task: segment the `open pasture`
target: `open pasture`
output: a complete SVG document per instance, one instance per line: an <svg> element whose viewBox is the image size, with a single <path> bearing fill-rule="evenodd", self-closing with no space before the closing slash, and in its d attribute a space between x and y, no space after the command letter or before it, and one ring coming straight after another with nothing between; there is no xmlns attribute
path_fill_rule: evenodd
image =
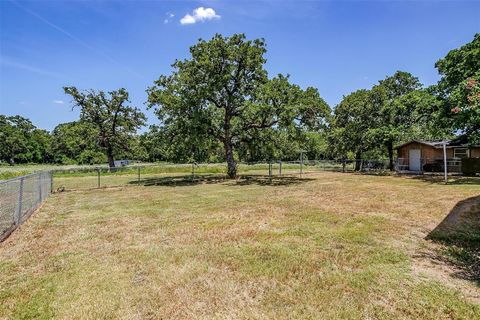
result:
<svg viewBox="0 0 480 320"><path fill-rule="evenodd" d="M300 176L296 175L270 178L260 175L234 181L218 179L164 183L127 183L120 187L54 193L31 218L0 245L0 318L78 319L85 318L153 319L255 318L428 319L472 319L480 317L478 277L472 265L478 262L471 251L459 252L474 260L470 265L444 253L458 252L461 248L427 238L442 222L456 204L468 198L476 199L480 190L476 180L459 180L450 185L415 178L320 172ZM62 177L65 185L83 177Z"/></svg>

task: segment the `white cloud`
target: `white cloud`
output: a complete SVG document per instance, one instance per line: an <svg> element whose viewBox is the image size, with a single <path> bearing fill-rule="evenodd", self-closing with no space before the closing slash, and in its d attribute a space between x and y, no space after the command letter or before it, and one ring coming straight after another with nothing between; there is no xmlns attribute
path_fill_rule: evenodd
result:
<svg viewBox="0 0 480 320"><path fill-rule="evenodd" d="M64 101L62 100L53 100L53 103L56 104L64 104Z"/></svg>
<svg viewBox="0 0 480 320"><path fill-rule="evenodd" d="M183 25L189 24L193 24L197 22L202 22L215 19L220 19L221 17L222 16L216 14L215 10L212 8L197 7L199 8L194 9L192 14L187 14L182 18L180 19L180 23Z"/></svg>
<svg viewBox="0 0 480 320"><path fill-rule="evenodd" d="M189 14L185 15L180 21L180 22L182 25L189 24L194 24L196 21L194 17Z"/></svg>
<svg viewBox="0 0 480 320"><path fill-rule="evenodd" d="M175 14L168 12L166 14L166 18L164 20L164 24L168 24L172 19L175 15Z"/></svg>

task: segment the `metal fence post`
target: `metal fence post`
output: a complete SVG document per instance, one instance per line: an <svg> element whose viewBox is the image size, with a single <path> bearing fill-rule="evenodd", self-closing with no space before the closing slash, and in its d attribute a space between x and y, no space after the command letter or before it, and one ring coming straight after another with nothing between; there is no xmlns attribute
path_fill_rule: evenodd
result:
<svg viewBox="0 0 480 320"><path fill-rule="evenodd" d="M279 176L283 175L282 174L282 162L280 159L279 164Z"/></svg>
<svg viewBox="0 0 480 320"><path fill-rule="evenodd" d="M300 171L300 175L304 174L303 173L303 151L301 152L301 156Z"/></svg>
<svg viewBox="0 0 480 320"><path fill-rule="evenodd" d="M53 170L51 171L49 171L50 183L50 193L54 192L53 191Z"/></svg>
<svg viewBox="0 0 480 320"><path fill-rule="evenodd" d="M140 184L140 167L138 167L138 184Z"/></svg>
<svg viewBox="0 0 480 320"><path fill-rule="evenodd" d="M38 185L39 193L39 201L38 199L39 205L42 201L42 183L43 173L41 173L38 175L39 183L39 187Z"/></svg>
<svg viewBox="0 0 480 320"><path fill-rule="evenodd" d="M24 177L20 178L19 196L18 203L18 208L17 215L15 221L17 226L20 225L22 213L22 207L23 195L24 181Z"/></svg>

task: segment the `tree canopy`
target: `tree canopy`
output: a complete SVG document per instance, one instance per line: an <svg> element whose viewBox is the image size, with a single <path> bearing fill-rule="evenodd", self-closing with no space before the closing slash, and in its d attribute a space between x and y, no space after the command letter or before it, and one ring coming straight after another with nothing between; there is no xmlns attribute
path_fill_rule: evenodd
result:
<svg viewBox="0 0 480 320"><path fill-rule="evenodd" d="M375 113L379 111L374 109L371 100L371 91L363 89L354 92L344 97L340 103L334 108L334 115L332 120L330 134L329 138L331 151L342 158L347 158L349 153L352 153L356 159L361 159L363 154L370 149L369 130L374 127L377 120Z"/></svg>
<svg viewBox="0 0 480 320"><path fill-rule="evenodd" d="M58 163L69 164L77 163L80 164L93 164L106 162L106 158L105 154L98 144L98 130L93 124L83 121L75 121L73 122L63 123L54 128L51 135L52 137L51 145L54 156L54 162Z"/></svg>
<svg viewBox="0 0 480 320"><path fill-rule="evenodd" d="M314 87L303 90L298 86L290 83L288 76L278 75L270 80L264 67L266 47L263 39L247 40L243 33L227 37L217 34L210 40L201 40L190 48L191 58L175 62L172 66L174 70L170 76L162 76L147 90L149 106L153 107L163 126L174 131L179 135L197 140L205 140L212 139L222 144L228 167L228 176L232 178L236 176L236 167L235 150L243 144L257 136L258 132L270 128L289 130L304 128L319 128L325 123L325 119L329 113L329 108Z"/></svg>
<svg viewBox="0 0 480 320"><path fill-rule="evenodd" d="M436 111L437 125L443 127L449 127L454 131L458 130L467 136L470 143L475 144L480 144L480 34L476 34L471 42L457 49L452 50L443 58L437 61L435 65L442 77L435 88L443 103L442 107L432 111Z"/></svg>
<svg viewBox="0 0 480 320"><path fill-rule="evenodd" d="M385 146L389 160L389 168L393 170L394 144L399 142L401 138L408 135L408 131L412 126L412 114L416 107L414 104L408 103L405 97L415 91L420 89L422 85L417 78L407 72L397 71L394 75L387 77L372 88L371 93L371 102L377 118L372 128L368 131L372 139Z"/></svg>
<svg viewBox="0 0 480 320"><path fill-rule="evenodd" d="M128 150L129 146L128 142L133 138L137 131L141 126L145 125L146 117L138 108L126 105L129 101L128 92L123 88L106 93L102 91L88 90L81 93L76 87L64 87L65 93L71 95L73 99L74 105L80 107L80 118L81 120L94 126L97 131L97 137L99 146L104 150L110 167L114 167L114 157L116 152L124 150Z"/></svg>
<svg viewBox="0 0 480 320"><path fill-rule="evenodd" d="M38 163L51 161L50 144L49 135L47 131L36 128L29 119L19 116L10 116L0 115L0 160L11 164L18 163L23 163L36 162Z"/></svg>
<svg viewBox="0 0 480 320"><path fill-rule="evenodd" d="M368 88L357 90L345 96L332 111L316 89L311 87L304 88L292 83L288 75L269 76L265 68L267 47L263 39L247 39L242 33L227 37L218 34L209 40L200 40L190 48L190 57L173 62L171 74L160 76L148 90L147 107L153 109L160 122L138 135L138 129L145 125L146 117L138 108L130 105L128 93L124 88L108 92L93 90L80 91L74 87L65 87L64 92L73 98L74 107L80 107L80 119L59 125L50 133L35 127L30 120L20 116L0 115L0 162L13 163L62 163L95 164L107 161L113 167L115 158L126 158L149 161L198 162L214 162L227 161L227 175L235 178L238 161L297 160L301 149L308 158L389 159L393 169L394 146L412 139L445 139L463 135L462 140L472 144L480 144L480 34L476 34L471 42L452 50L435 64L442 78L436 85L424 87L414 75L404 71L398 71Z"/></svg>
<svg viewBox="0 0 480 320"><path fill-rule="evenodd" d="M429 136L430 131L428 127L430 123L427 111L438 102L429 91L422 88L417 78L406 72L397 71L394 75L387 77L369 90L362 89L348 95L336 106L330 132L330 148L337 156L348 157L349 153L353 155L355 159L362 159L365 154L385 154L389 160L389 166L393 170L394 146L403 141L416 138L425 138Z"/></svg>

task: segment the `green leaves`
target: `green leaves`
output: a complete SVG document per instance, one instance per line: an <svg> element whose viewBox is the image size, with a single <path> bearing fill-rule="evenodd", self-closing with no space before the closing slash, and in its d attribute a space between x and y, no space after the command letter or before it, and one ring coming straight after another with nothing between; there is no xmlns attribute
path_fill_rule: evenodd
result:
<svg viewBox="0 0 480 320"><path fill-rule="evenodd" d="M146 117L138 108L125 105L129 102L128 97L128 93L124 88L106 93L103 91L87 90L80 93L76 87L64 87L65 93L72 96L74 104L80 108L80 118L81 120L94 126L98 131L98 145L103 148L108 158L109 164L112 168L114 165L114 154L120 151L128 150L130 142L139 127L145 125Z"/></svg>
<svg viewBox="0 0 480 320"><path fill-rule="evenodd" d="M437 117L437 125L450 126L453 132L458 131L467 135L468 139L471 144L476 144L480 143L480 94L480 34L475 34L473 41L457 49L451 50L444 58L437 61L435 65L442 77L435 89L443 103L436 113Z"/></svg>
<svg viewBox="0 0 480 320"><path fill-rule="evenodd" d="M20 116L8 116L0 115L0 160L9 163L45 162L51 160L50 145L50 138L47 131L38 129L27 119Z"/></svg>
<svg viewBox="0 0 480 320"><path fill-rule="evenodd" d="M201 144L217 147L213 141L223 144L226 159L229 165L229 173L235 175L234 149L250 149L253 141L265 142L269 139L260 132L268 130L270 136L274 136L279 132L297 131L301 129L317 129L325 127L325 120L330 112L328 105L321 98L316 89L310 88L303 90L299 87L290 83L288 77L282 75L269 79L264 68L266 47L263 39L247 40L243 34L236 34L229 38L217 34L209 41L201 40L190 48L191 58L175 62L172 66L174 70L170 76L161 76L152 87L147 89L149 108L155 108L155 112L162 122L165 132L172 132L188 141L195 137L196 145ZM192 152L196 147L192 145Z"/></svg>
<svg viewBox="0 0 480 320"><path fill-rule="evenodd" d="M375 115L378 111L372 102L372 96L370 91L366 90L358 90L344 97L340 104L335 107L331 127L329 138L331 152L337 156L344 158L350 152L360 155L365 151L371 148L371 141L367 140L368 131L375 126L379 119Z"/></svg>
<svg viewBox="0 0 480 320"><path fill-rule="evenodd" d="M447 95L456 89L462 83L469 78L477 76L480 71L480 34L475 34L473 41L457 49L451 50L444 58L437 61L435 65L442 77L438 84L440 91Z"/></svg>
<svg viewBox="0 0 480 320"><path fill-rule="evenodd" d="M425 135L424 131L426 127L425 114L426 106L435 99L426 91L421 89L421 85L417 78L406 72L398 71L395 74L382 80L370 90L359 90L345 97L339 105L335 108L330 139L332 151L338 155L344 157L351 152L358 158L367 152L377 151L381 146L385 148L383 154L387 154L390 160L393 161L393 149L394 145L411 138L419 138Z"/></svg>

